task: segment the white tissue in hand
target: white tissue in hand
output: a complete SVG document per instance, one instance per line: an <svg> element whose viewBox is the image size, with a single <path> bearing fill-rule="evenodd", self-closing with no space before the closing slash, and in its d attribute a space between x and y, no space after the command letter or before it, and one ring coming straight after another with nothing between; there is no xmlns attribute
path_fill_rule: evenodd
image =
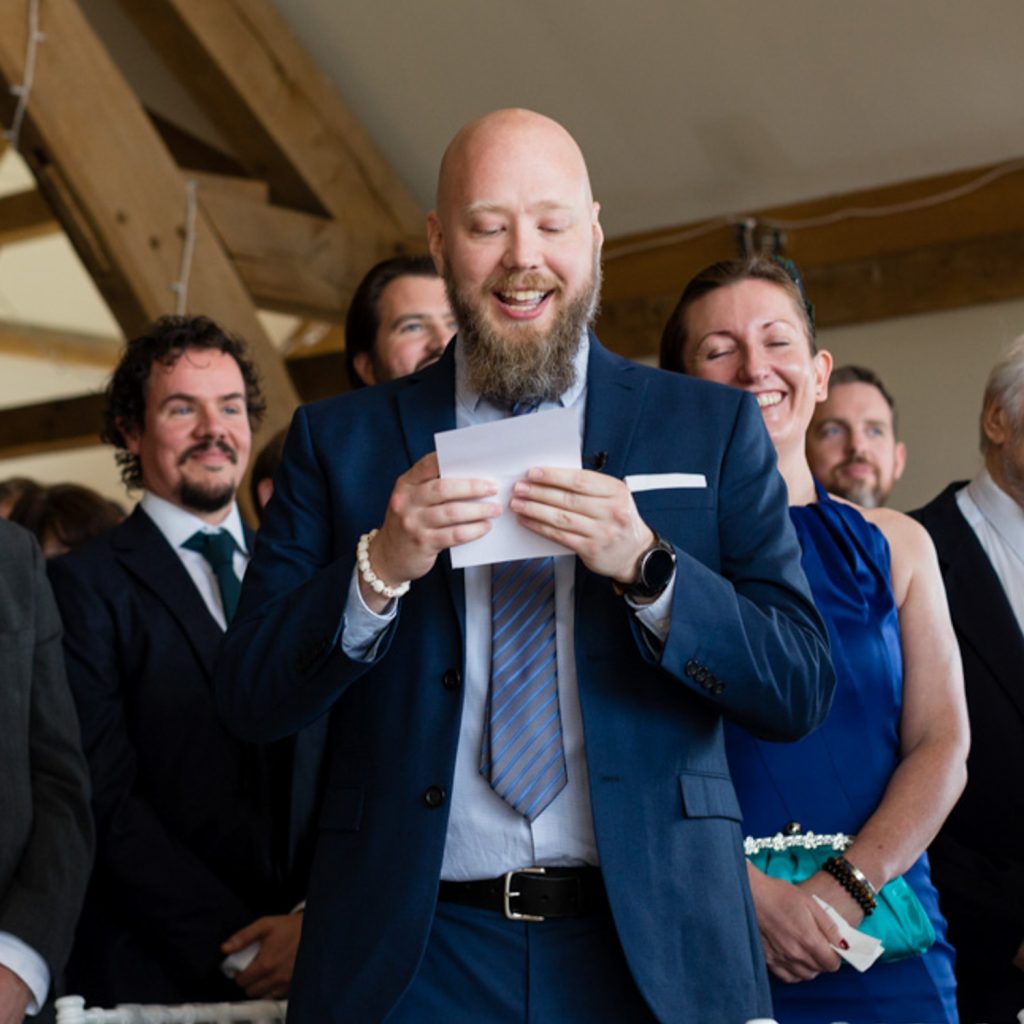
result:
<svg viewBox="0 0 1024 1024"><path fill-rule="evenodd" d="M242 972L249 966L259 953L261 946L260 941L255 941L225 958L221 965L221 970L227 977L232 979Z"/></svg>
<svg viewBox="0 0 1024 1024"><path fill-rule="evenodd" d="M836 953L859 971L863 972L873 965L884 950L882 943L877 939L854 928L829 904L815 895L814 899L829 916L839 931L841 937L849 944L849 949L832 946Z"/></svg>

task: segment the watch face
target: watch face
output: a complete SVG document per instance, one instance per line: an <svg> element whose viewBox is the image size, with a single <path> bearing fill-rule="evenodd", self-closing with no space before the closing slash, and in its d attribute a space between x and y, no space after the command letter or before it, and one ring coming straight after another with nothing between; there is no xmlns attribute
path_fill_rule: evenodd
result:
<svg viewBox="0 0 1024 1024"><path fill-rule="evenodd" d="M640 572L640 582L647 593L652 596L661 592L667 585L673 573L675 562L674 551L660 545L649 552L642 561Z"/></svg>

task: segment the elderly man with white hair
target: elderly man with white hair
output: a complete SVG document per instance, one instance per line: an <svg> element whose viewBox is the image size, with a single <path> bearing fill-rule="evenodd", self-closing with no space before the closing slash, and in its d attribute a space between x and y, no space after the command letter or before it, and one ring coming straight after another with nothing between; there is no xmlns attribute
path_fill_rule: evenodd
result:
<svg viewBox="0 0 1024 1024"><path fill-rule="evenodd" d="M956 948L960 1014L963 1021L1015 1021L1024 1004L1024 773L1020 754L1024 748L1024 336L1020 336L990 372L983 400L979 427L984 466L970 482L953 483L925 507L913 513L930 532L937 548L955 630L960 644L973 741L966 790L930 850L933 874L949 924L949 937Z"/></svg>

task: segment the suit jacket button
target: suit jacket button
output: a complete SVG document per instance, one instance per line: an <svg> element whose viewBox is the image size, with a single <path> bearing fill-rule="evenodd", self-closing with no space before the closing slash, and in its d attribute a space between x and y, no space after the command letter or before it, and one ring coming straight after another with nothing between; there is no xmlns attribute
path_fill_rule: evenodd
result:
<svg viewBox="0 0 1024 1024"><path fill-rule="evenodd" d="M694 678L700 666L696 661L691 659L687 661L684 667L684 671L685 675L691 678Z"/></svg>
<svg viewBox="0 0 1024 1024"><path fill-rule="evenodd" d="M442 787L434 785L427 788L423 795L424 803L431 808L437 808L443 803L446 795L445 791Z"/></svg>
<svg viewBox="0 0 1024 1024"><path fill-rule="evenodd" d="M709 678L710 673L706 668L700 667L694 675L696 681L703 686Z"/></svg>
<svg viewBox="0 0 1024 1024"><path fill-rule="evenodd" d="M442 679L443 685L446 690L453 691L458 689L461 684L461 676L458 670L454 668L449 668L443 674Z"/></svg>

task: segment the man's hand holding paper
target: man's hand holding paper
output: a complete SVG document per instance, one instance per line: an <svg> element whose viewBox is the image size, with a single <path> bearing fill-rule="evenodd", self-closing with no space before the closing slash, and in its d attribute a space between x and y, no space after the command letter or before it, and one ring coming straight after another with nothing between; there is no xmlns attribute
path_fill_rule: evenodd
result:
<svg viewBox="0 0 1024 1024"><path fill-rule="evenodd" d="M496 484L496 500L501 507L501 514L489 524L491 529L451 550L452 565L456 568L529 558L570 553L570 548L526 526L509 506L514 486L523 480L534 467L543 466L580 473L581 462L578 419L574 409L558 409L440 433L435 436L442 480L454 482L457 478L488 478Z"/></svg>
<svg viewBox="0 0 1024 1024"><path fill-rule="evenodd" d="M418 579L430 571L441 551L483 537L491 528L491 523L502 509L492 498L498 492L493 479L440 478L437 453L428 453L397 480L389 501L383 525L370 543L369 558L376 575L390 585ZM388 599L373 590L360 578L360 588L364 600L372 610L379 612L387 605Z"/></svg>

